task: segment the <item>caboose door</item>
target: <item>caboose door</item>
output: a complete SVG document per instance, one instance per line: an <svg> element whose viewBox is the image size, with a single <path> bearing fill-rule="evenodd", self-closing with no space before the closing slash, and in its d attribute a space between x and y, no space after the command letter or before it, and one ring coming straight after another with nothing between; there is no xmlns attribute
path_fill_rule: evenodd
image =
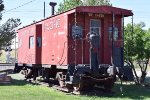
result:
<svg viewBox="0 0 150 100"><path fill-rule="evenodd" d="M97 63L101 63L101 20L99 19L91 19L90 22L90 34L94 34L99 36L99 39L96 41L95 39L96 42L100 42L96 44L100 45L99 46L95 48L97 48L96 52L97 50L97 54L96 57L98 61Z"/></svg>
<svg viewBox="0 0 150 100"><path fill-rule="evenodd" d="M35 41L36 45L35 56L36 54L35 59L36 64L41 64L41 60L42 54L41 56L42 52L42 24L38 24L37 26L36 24L36 43Z"/></svg>

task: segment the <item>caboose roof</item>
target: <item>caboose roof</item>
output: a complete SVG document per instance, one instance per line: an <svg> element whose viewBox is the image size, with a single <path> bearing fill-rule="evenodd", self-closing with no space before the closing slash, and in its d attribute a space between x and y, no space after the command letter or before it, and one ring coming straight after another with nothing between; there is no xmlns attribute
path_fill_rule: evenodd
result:
<svg viewBox="0 0 150 100"><path fill-rule="evenodd" d="M93 13L99 13L106 14L110 14L114 13L116 15L124 15L124 17L132 16L133 14L131 10L124 9L110 6L80 6L75 8L74 8L70 10L63 12L62 13L51 16L45 19L43 19L39 21L23 27L19 29L18 30L22 29L31 25L33 25L43 21L50 18L63 14L69 14L77 12Z"/></svg>
<svg viewBox="0 0 150 100"><path fill-rule="evenodd" d="M131 10L124 9L110 6L82 6L74 8L76 11L76 12L80 12L95 13L110 14L114 13L116 15L124 15L125 17L130 16L134 15L133 14Z"/></svg>

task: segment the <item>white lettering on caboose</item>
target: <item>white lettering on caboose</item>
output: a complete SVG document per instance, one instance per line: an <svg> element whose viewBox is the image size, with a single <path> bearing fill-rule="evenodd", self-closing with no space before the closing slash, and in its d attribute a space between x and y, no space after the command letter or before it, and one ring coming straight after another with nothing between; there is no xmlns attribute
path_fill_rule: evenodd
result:
<svg viewBox="0 0 150 100"><path fill-rule="evenodd" d="M56 20L51 20L44 23L44 30L47 31L48 31L59 28L60 26L60 19L54 19Z"/></svg>

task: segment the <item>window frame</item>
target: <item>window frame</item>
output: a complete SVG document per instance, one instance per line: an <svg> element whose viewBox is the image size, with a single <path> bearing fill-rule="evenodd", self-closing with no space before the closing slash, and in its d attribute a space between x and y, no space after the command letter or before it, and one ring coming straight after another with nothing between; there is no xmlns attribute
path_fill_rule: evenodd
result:
<svg viewBox="0 0 150 100"><path fill-rule="evenodd" d="M108 31L108 37L111 42L112 38L112 33L113 35L113 40L115 41L119 40L119 31L118 27L115 26L114 29L114 35L112 31L113 31L111 26L110 28L109 26Z"/></svg>
<svg viewBox="0 0 150 100"><path fill-rule="evenodd" d="M29 36L29 49L34 48L35 42L34 36Z"/></svg>
<svg viewBox="0 0 150 100"><path fill-rule="evenodd" d="M92 31L91 32L92 28L96 28L94 29L98 28L99 30L99 31L98 35L101 36L101 20L97 19L90 19L90 34ZM92 26L92 21L96 21L99 22L99 27L92 27L91 24Z"/></svg>

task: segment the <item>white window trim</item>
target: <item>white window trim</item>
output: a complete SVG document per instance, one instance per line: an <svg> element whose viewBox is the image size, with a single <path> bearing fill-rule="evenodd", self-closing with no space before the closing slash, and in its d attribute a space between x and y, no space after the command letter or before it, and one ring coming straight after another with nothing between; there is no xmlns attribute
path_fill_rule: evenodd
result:
<svg viewBox="0 0 150 100"><path fill-rule="evenodd" d="M90 31L91 33L91 29L94 28L98 28L99 30L99 36L101 36L101 20L97 19L90 19ZM100 27L91 27L91 22L92 20L97 21L100 23Z"/></svg>

